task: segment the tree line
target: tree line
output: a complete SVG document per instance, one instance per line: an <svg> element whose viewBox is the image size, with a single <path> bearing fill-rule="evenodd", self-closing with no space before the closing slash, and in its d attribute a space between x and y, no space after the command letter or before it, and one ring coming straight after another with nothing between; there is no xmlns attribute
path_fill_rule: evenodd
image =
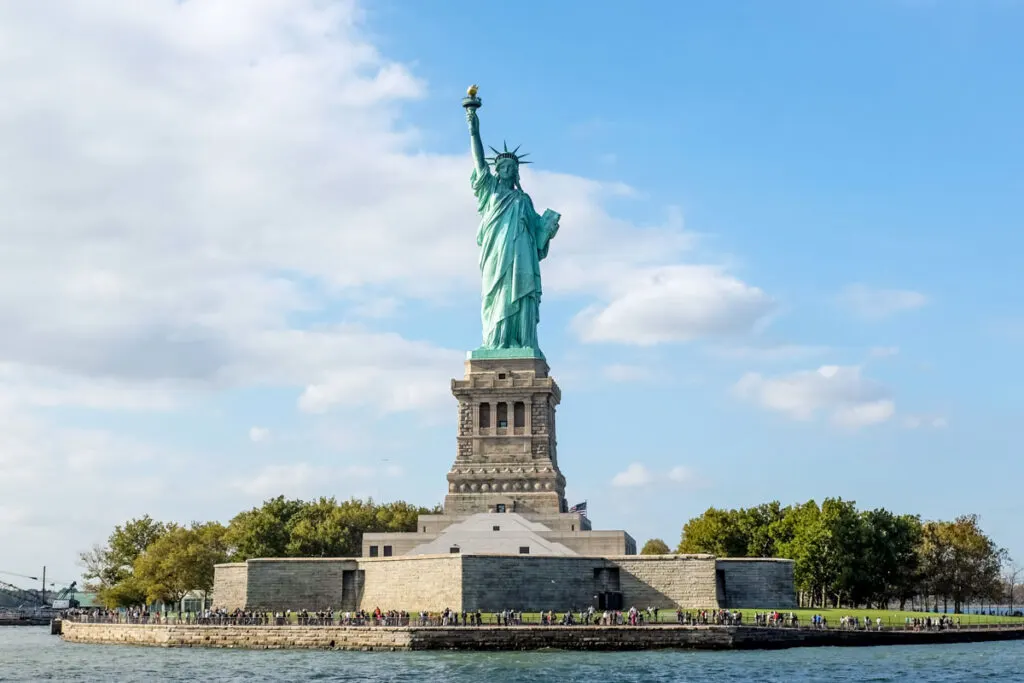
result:
<svg viewBox="0 0 1024 683"><path fill-rule="evenodd" d="M854 607L885 608L894 603L903 611L908 601L921 602L947 611L951 603L956 614L972 603L1013 604L1015 580L1004 581L1000 571L1008 564L1008 554L982 531L977 515L965 515L950 521L922 521L918 515L898 515L884 509L858 510L854 501L827 497L820 506L814 501L783 507L776 501L749 508L727 510L712 508L684 524L677 553L707 553L722 557L780 557L794 560L795 581L801 604L810 607ZM641 552L651 555L669 551L661 539L651 539Z"/></svg>
<svg viewBox="0 0 1024 683"><path fill-rule="evenodd" d="M418 515L440 513L440 508L422 508L400 501L384 504L354 499L338 502L333 497L306 501L279 496L238 514L226 526L218 522L196 522L186 525L156 521L147 515L116 526L105 544L97 545L80 555L87 590L96 591L98 602L111 608L157 603L178 604L189 591L211 592L213 587L215 563L237 562L256 557L339 557L360 555L363 533L415 531Z"/></svg>

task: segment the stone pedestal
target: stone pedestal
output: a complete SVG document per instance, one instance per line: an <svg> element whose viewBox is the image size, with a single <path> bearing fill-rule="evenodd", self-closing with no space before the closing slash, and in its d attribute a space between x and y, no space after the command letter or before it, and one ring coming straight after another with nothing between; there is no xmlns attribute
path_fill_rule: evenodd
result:
<svg viewBox="0 0 1024 683"><path fill-rule="evenodd" d="M528 514L556 514L568 511L564 496L565 480L558 467L556 444L555 411L561 397L559 387L548 374L549 368L544 358L472 358L466 361L464 379L451 381L452 392L459 402L458 442L456 459L448 475L448 494L445 499L445 515L460 515L500 511Z"/></svg>

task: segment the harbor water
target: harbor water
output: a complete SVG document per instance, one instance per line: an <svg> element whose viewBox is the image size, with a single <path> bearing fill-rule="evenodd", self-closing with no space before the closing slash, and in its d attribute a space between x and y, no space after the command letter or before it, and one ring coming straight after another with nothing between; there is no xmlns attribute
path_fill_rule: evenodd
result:
<svg viewBox="0 0 1024 683"><path fill-rule="evenodd" d="M491 683L540 680L569 681L663 682L720 680L798 683L808 681L916 681L1019 680L1024 667L1024 641L949 645L848 648L802 648L777 651L701 652L667 651L615 653L544 651L504 653L464 653L426 652L367 653L331 651L260 651L200 649L173 649L71 644L51 635L46 627L0 627L0 682L41 681L173 681L205 682L349 680L421 683L428 681Z"/></svg>

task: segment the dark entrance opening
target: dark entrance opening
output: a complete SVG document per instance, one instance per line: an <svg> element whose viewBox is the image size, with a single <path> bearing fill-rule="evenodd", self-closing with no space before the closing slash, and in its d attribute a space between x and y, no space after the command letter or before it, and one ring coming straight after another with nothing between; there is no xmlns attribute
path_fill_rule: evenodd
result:
<svg viewBox="0 0 1024 683"><path fill-rule="evenodd" d="M623 596L621 592L615 591L602 591L595 595L594 608L600 610L606 610L619 611L623 609Z"/></svg>

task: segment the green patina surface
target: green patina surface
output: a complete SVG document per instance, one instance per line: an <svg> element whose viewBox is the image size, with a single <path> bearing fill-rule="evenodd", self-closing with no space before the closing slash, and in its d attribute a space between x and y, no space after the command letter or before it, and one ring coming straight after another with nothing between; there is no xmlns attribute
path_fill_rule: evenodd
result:
<svg viewBox="0 0 1024 683"><path fill-rule="evenodd" d="M482 284L481 316L483 344L469 358L543 358L537 336L540 303L542 294L540 261L547 257L550 241L558 233L560 214L549 209L538 215L530 197L520 185L519 166L525 162L517 149L510 151L506 145L501 152L493 148L494 158L485 158L476 110L482 105L474 90L462 104L466 109L475 166L471 178L480 220L476 238L480 251L479 262ZM512 355L484 355L488 351L508 352Z"/></svg>
<svg viewBox="0 0 1024 683"><path fill-rule="evenodd" d="M501 359L518 359L522 358L535 359L545 359L544 355L539 348L519 348L515 347L505 348L491 348L481 347L467 353L467 358L474 360Z"/></svg>

